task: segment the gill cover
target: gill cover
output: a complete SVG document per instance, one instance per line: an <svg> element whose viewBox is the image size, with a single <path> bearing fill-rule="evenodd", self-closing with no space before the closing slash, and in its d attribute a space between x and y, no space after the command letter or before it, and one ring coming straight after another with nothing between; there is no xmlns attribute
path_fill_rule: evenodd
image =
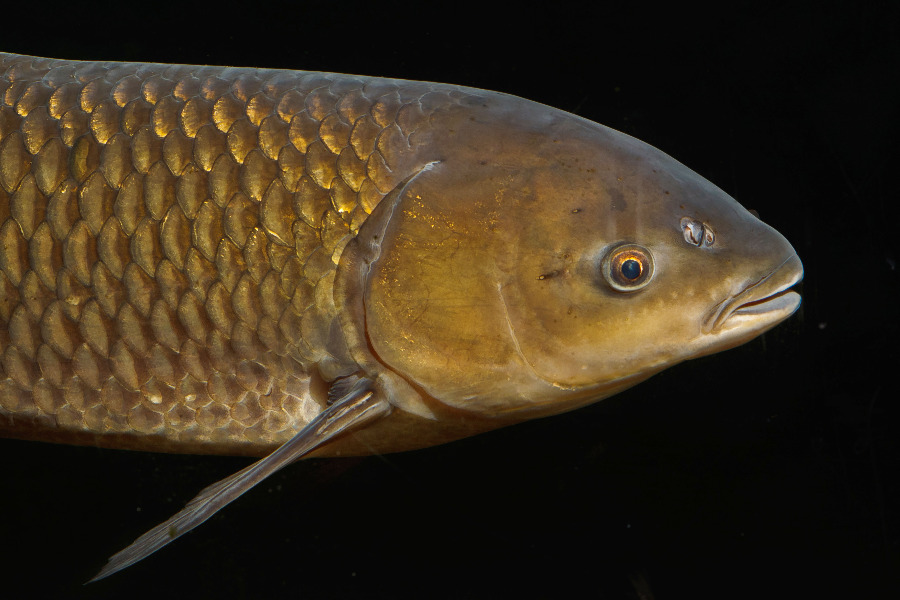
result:
<svg viewBox="0 0 900 600"><path fill-rule="evenodd" d="M613 333L608 320L618 308L608 297L622 295L604 280L603 261L618 233L609 227L607 177L598 170L616 168L597 149L595 127L544 107L540 119L528 122L520 113L515 123L509 123L510 113L488 112L480 126L453 130L467 137L466 154L446 154L410 179L394 197L389 210L384 199L371 220L385 223L362 286L366 340L374 360L415 387L428 406L437 404L489 416L535 416L568 410L628 387L654 373L621 368L598 341ZM649 250L627 245L639 271L628 291L650 285L653 268Z"/></svg>

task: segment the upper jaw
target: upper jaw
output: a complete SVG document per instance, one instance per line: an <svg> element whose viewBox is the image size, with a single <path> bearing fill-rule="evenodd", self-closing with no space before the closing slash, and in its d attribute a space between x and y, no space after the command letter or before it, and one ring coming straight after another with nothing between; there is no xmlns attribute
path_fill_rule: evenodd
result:
<svg viewBox="0 0 900 600"><path fill-rule="evenodd" d="M719 334L736 328L757 332L767 329L793 314L800 304L800 295L788 290L803 278L803 268L798 256L793 254L780 265L761 279L749 285L717 305L709 314L703 325L704 333Z"/></svg>

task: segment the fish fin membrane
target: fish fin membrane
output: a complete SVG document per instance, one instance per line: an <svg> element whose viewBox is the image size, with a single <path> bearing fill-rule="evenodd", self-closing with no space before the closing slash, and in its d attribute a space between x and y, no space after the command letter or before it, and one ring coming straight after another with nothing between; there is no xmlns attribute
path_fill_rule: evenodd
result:
<svg viewBox="0 0 900 600"><path fill-rule="evenodd" d="M221 509L267 477L292 462L304 456L324 443L341 434L369 423L388 414L392 408L389 402L376 396L370 388L355 382L346 395L336 401L293 437L269 455L244 469L205 488L178 513L139 537L129 546L110 557L109 561L89 583L105 578L143 559L204 522Z"/></svg>
<svg viewBox="0 0 900 600"><path fill-rule="evenodd" d="M334 381L328 391L327 396L328 404L330 405L341 400L342 398L364 392L363 388L367 388L371 385L371 381L367 379L354 374L340 378Z"/></svg>

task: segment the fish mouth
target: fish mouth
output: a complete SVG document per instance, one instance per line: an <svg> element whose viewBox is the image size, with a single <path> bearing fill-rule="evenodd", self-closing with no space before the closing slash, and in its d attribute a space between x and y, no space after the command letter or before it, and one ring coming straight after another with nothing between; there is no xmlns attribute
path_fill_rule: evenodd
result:
<svg viewBox="0 0 900 600"><path fill-rule="evenodd" d="M743 330L756 335L782 321L795 312L801 303L800 295L789 289L803 278L803 268L798 256L794 254L788 258L778 267L761 279L749 285L733 296L722 302L714 309L705 323L706 333L718 334L737 329Z"/></svg>

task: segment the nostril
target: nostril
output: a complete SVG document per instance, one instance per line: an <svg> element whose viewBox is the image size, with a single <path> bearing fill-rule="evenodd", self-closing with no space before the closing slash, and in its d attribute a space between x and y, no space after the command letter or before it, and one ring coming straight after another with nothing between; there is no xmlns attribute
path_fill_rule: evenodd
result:
<svg viewBox="0 0 900 600"><path fill-rule="evenodd" d="M700 247L711 247L715 241L715 234L712 228L707 224L689 217L683 217L680 222L685 241L692 245Z"/></svg>

